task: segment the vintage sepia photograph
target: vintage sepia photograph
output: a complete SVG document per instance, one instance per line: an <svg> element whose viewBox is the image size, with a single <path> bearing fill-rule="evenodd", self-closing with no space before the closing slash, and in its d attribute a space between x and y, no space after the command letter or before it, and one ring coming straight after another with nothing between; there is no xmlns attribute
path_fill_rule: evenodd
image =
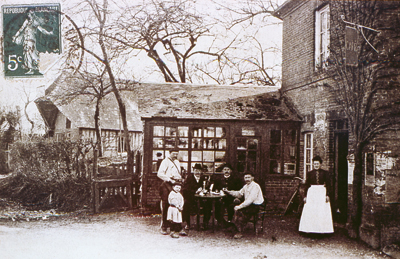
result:
<svg viewBox="0 0 400 259"><path fill-rule="evenodd" d="M5 259L26 258L167 258L227 258L248 259L281 258L396 258L400 258L400 1L366 0L61 0L1 0L0 125L0 257Z"/></svg>

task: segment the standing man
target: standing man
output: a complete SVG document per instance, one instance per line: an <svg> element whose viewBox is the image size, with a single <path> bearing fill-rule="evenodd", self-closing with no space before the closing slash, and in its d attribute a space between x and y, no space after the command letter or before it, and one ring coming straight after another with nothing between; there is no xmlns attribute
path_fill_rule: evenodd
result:
<svg viewBox="0 0 400 259"><path fill-rule="evenodd" d="M223 191L239 199L244 199L244 201L237 205L234 208L235 213L233 222L237 229L238 233L235 234L234 238L237 239L242 237L243 228L249 221L252 215L257 214L260 208L264 201L263 194L261 188L258 183L254 182L254 175L250 172L244 172L244 178L245 184L241 190L237 191L232 191L226 190Z"/></svg>
<svg viewBox="0 0 400 259"><path fill-rule="evenodd" d="M172 187L173 183L177 180L182 180L180 169L180 163L178 160L179 149L173 148L169 152L169 157L165 158L161 163L157 175L157 177L161 179L163 182L160 187L160 193L161 199L160 204L162 215L161 234L166 235L169 224L167 220L167 213L169 205L168 200L169 193L172 191Z"/></svg>

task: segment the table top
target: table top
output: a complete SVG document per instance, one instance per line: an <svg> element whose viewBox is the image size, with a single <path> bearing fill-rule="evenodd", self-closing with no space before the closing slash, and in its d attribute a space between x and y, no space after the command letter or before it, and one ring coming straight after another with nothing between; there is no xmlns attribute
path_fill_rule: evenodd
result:
<svg viewBox="0 0 400 259"><path fill-rule="evenodd" d="M195 194L195 197L202 198L211 198L209 199L216 198L220 198L225 196L225 194L222 194L222 195L219 193L208 193L203 195L197 194Z"/></svg>

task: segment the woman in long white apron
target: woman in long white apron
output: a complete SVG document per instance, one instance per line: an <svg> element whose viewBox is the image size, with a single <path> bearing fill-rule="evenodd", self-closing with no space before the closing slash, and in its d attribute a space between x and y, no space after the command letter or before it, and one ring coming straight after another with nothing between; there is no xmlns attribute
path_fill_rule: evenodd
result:
<svg viewBox="0 0 400 259"><path fill-rule="evenodd" d="M319 156L313 157L313 171L307 172L306 179L306 188L308 188L306 194L305 202L302 213L299 226L299 231L307 233L319 233L326 234L334 232L329 194L328 189L330 185L330 180L329 173L326 171L319 168L323 160Z"/></svg>

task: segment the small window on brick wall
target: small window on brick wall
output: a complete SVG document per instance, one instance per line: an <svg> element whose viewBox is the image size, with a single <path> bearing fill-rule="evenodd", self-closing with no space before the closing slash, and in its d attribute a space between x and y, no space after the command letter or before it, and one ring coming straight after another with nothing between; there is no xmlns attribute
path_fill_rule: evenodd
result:
<svg viewBox="0 0 400 259"><path fill-rule="evenodd" d="M326 67L328 59L329 53L330 33L329 35L330 27L330 12L329 5L326 6L316 11L315 18L315 64L316 68Z"/></svg>
<svg viewBox="0 0 400 259"><path fill-rule="evenodd" d="M306 133L304 136L304 174L305 176L307 172L312 170L312 166L313 148L313 134L311 133Z"/></svg>

